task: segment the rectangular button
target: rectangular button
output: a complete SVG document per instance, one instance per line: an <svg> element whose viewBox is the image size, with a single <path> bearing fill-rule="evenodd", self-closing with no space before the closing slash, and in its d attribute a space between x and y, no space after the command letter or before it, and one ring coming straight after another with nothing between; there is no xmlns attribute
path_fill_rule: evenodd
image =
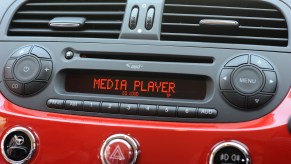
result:
<svg viewBox="0 0 291 164"><path fill-rule="evenodd" d="M23 84L18 82L19 81L7 81L5 82L9 89L15 93L22 95L24 90L24 86Z"/></svg>
<svg viewBox="0 0 291 164"><path fill-rule="evenodd" d="M60 109L64 109L65 105L65 101L64 100L56 99L49 99L47 102L47 106L50 108Z"/></svg>
<svg viewBox="0 0 291 164"><path fill-rule="evenodd" d="M168 117L175 117L176 115L176 107L172 106L159 106L158 113L159 116Z"/></svg>
<svg viewBox="0 0 291 164"><path fill-rule="evenodd" d="M120 107L120 113L122 114L126 114L133 115L137 114L137 109L138 105L136 104L121 104Z"/></svg>
<svg viewBox="0 0 291 164"><path fill-rule="evenodd" d="M50 77L52 72L53 66L51 61L41 60L41 69L39 74L37 78L37 80L45 80L45 81L49 80Z"/></svg>
<svg viewBox="0 0 291 164"><path fill-rule="evenodd" d="M139 115L148 116L154 116L156 115L157 107L156 105L139 105Z"/></svg>
<svg viewBox="0 0 291 164"><path fill-rule="evenodd" d="M217 110L213 109L203 108L199 108L198 111L198 117L201 118L215 118L217 115Z"/></svg>
<svg viewBox="0 0 291 164"><path fill-rule="evenodd" d="M7 79L13 79L12 71L13 67L13 62L14 64L15 59L11 59L13 60L8 60L8 61L5 66L4 73L4 78Z"/></svg>
<svg viewBox="0 0 291 164"><path fill-rule="evenodd" d="M193 118L197 117L197 108L187 107L179 107L178 110L178 115L179 117L188 118Z"/></svg>
<svg viewBox="0 0 291 164"><path fill-rule="evenodd" d="M86 101L84 101L83 106L83 110L89 112L99 112L100 108L100 104L102 104L100 102Z"/></svg>
<svg viewBox="0 0 291 164"><path fill-rule="evenodd" d="M83 110L83 105L82 101L72 100L66 100L65 105L65 109L68 110L79 110L79 111Z"/></svg>
<svg viewBox="0 0 291 164"><path fill-rule="evenodd" d="M101 111L104 113L111 113L115 114L119 113L119 105L118 103L104 102L103 102L101 106Z"/></svg>

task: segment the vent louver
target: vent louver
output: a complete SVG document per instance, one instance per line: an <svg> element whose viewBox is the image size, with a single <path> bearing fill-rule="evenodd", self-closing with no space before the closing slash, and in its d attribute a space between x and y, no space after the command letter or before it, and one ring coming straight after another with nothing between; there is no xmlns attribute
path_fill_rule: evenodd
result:
<svg viewBox="0 0 291 164"><path fill-rule="evenodd" d="M31 0L26 3L18 10L14 16L12 21L8 32L8 36L39 36L62 37L74 37L97 38L118 38L120 33L123 18L126 4L126 0ZM81 17L86 19L82 28L78 29L54 29L49 26L49 22L56 17Z"/></svg>
<svg viewBox="0 0 291 164"><path fill-rule="evenodd" d="M161 40L170 41L199 42L219 43L242 44L258 45L279 46L288 46L288 30L286 20L280 11L272 5L264 1L244 0L169 0L165 0L165 3L161 33ZM205 26L201 26L201 20L229 20L237 22L238 26L229 27L225 26L217 26L213 25Z"/></svg>

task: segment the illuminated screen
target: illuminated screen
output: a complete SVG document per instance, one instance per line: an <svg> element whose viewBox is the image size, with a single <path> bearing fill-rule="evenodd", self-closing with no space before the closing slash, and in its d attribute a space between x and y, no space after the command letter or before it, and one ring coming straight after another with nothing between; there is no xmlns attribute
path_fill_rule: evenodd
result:
<svg viewBox="0 0 291 164"><path fill-rule="evenodd" d="M184 76L172 74L161 74L139 73L114 71L99 71L77 72L72 71L67 73L66 79L66 83L65 88L67 92L86 93L101 94L105 94L125 96L136 96L149 97L168 98L185 99L204 100L206 93L206 78L203 76Z"/></svg>

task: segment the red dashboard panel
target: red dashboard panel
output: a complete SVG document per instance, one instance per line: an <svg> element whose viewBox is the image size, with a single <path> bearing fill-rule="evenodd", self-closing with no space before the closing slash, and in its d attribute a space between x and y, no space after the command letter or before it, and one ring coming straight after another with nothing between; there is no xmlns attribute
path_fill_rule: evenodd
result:
<svg viewBox="0 0 291 164"><path fill-rule="evenodd" d="M236 140L245 144L249 149L252 162L256 164L281 163L289 163L291 160L290 154L291 150L291 136L288 131L287 124L288 120L291 115L291 90L288 95L282 103L271 113L259 119L253 121L238 123L179 123L169 122L143 121L89 117L59 114L49 113L27 109L15 105L7 100L1 94L0 99L0 130L2 139L5 132L11 128L17 126L22 126L30 129L35 133L38 143L35 155L33 157L32 163L69 163L73 164L86 163L101 163L99 152L104 141L111 135L120 133L129 135L136 139L140 145L140 153L137 162L140 163L208 163L210 152L214 145L222 141ZM1 155L0 163L5 163L4 159Z"/></svg>

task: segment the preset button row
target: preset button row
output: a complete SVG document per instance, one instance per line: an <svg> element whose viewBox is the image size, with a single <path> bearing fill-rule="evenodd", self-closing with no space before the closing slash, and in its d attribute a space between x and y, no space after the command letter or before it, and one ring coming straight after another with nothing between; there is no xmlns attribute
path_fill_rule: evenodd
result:
<svg viewBox="0 0 291 164"><path fill-rule="evenodd" d="M52 99L47 100L47 106L50 108L70 110L89 112L102 113L120 114L131 115L152 116L169 117L192 118L214 118L218 115L217 110L213 109L205 108L181 107L171 106L162 106L156 105L138 104L124 103L104 102L88 101L68 100Z"/></svg>

